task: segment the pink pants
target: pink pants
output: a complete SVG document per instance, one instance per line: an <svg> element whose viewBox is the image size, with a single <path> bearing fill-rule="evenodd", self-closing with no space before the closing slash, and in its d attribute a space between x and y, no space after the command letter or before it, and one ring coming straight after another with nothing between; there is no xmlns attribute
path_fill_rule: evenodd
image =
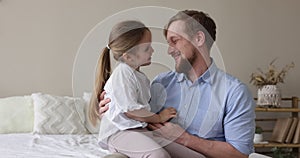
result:
<svg viewBox="0 0 300 158"><path fill-rule="evenodd" d="M206 158L202 154L174 142L171 142L163 138L158 136L154 136L152 132L145 129L136 129L132 130L127 130L119 132L109 138L108 144L110 152L118 152L126 155L131 158Z"/></svg>

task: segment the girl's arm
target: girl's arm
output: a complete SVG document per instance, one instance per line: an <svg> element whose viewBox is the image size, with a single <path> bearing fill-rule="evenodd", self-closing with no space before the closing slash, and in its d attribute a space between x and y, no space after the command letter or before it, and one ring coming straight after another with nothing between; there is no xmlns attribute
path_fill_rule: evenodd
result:
<svg viewBox="0 0 300 158"><path fill-rule="evenodd" d="M153 113L145 109L142 109L131 111L126 112L125 114L128 118L143 122L152 123L163 123L174 117L176 117L176 109L172 107L170 107L165 109L158 114Z"/></svg>

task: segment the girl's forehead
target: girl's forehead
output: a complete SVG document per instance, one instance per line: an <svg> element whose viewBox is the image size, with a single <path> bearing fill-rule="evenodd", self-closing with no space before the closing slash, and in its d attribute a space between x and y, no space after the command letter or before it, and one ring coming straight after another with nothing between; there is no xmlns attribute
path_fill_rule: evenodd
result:
<svg viewBox="0 0 300 158"><path fill-rule="evenodd" d="M146 31L143 36L140 42L139 43L139 44L144 43L150 43L152 40L152 36L150 31Z"/></svg>

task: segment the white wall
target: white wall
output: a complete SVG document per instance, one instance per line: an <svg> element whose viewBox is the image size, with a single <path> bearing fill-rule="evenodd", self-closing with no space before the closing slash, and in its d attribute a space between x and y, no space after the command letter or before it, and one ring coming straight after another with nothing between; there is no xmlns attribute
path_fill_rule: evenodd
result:
<svg viewBox="0 0 300 158"><path fill-rule="evenodd" d="M279 67L294 61L296 66L287 76L286 83L280 85L284 96L296 95L300 97L300 84L296 80L300 78L300 57L298 48L300 33L300 1L296 0L214 0L191 0L187 1L175 0L150 0L146 1L136 0L113 0L107 1L95 0L0 0L0 73L0 97L16 95L27 95L33 92L41 92L62 95L72 95L72 77L73 65L79 46L89 31L106 18L120 11L141 6L158 6L176 9L193 9L202 10L210 14L217 23L217 46L222 55L226 71L232 74L248 84L250 75L258 67L267 67L269 62L277 57L277 63ZM172 64L169 57L165 54L160 56L156 52L156 58ZM256 93L256 87L249 85L252 92ZM161 19L160 15L157 20Z"/></svg>

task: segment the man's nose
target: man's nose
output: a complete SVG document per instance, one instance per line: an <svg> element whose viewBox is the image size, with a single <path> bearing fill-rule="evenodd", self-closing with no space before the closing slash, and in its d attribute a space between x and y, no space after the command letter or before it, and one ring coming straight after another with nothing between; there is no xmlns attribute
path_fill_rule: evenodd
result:
<svg viewBox="0 0 300 158"><path fill-rule="evenodd" d="M170 46L168 48L168 54L170 55L175 52L176 49L174 47Z"/></svg>

